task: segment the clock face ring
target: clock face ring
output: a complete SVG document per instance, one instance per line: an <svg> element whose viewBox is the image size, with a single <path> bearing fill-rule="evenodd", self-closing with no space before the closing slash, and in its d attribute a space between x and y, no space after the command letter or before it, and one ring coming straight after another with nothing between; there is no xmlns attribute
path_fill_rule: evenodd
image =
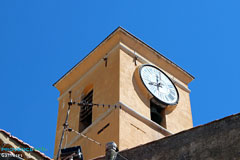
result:
<svg viewBox="0 0 240 160"><path fill-rule="evenodd" d="M154 66L149 64L145 64L145 65L140 66L139 71L140 78L142 82L145 87L151 94L153 96L161 102L168 105L173 105L177 104L179 99L179 95L178 91L176 87L172 81L163 71L158 68Z"/></svg>

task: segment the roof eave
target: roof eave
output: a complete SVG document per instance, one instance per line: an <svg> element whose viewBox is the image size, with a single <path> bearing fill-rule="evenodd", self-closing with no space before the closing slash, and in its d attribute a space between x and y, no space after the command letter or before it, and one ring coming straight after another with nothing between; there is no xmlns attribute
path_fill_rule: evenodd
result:
<svg viewBox="0 0 240 160"><path fill-rule="evenodd" d="M195 77L179 66L175 63L169 59L153 48L144 42L140 39L135 36L120 26L117 28L110 34L98 45L92 50L81 60L75 65L66 73L58 80L52 85L55 87L57 87L57 84L67 76L72 71L83 61L92 53L100 46L114 35L118 30L122 31L127 34L129 35L144 45L149 48L155 53L156 53L162 57L167 61L175 66L182 71L193 80L194 78L195 80Z"/></svg>

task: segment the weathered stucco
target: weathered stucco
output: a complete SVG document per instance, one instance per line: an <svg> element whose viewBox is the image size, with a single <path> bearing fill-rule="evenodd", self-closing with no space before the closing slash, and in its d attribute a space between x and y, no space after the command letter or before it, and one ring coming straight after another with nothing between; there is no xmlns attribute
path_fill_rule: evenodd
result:
<svg viewBox="0 0 240 160"><path fill-rule="evenodd" d="M127 34L123 29L117 30L94 50L82 61L69 72L54 85L60 91L58 116L56 132L54 158L56 156L66 115L69 101L68 91L72 91L72 100L79 102L82 98L89 90L93 89L93 103L108 104L112 105L123 102L135 112L141 115L145 119L150 119L150 98L153 98L139 82L139 78L135 74L138 67L147 62L157 66L163 70L175 80L180 96L179 104L170 109L166 109L166 129L174 133L187 129L192 127L192 118L190 104L188 84L193 78L177 66L163 58L154 51L141 43L134 37ZM138 118L133 116L129 113L118 108L111 110L105 107L93 107L92 118L93 124L83 131L84 134L100 142L101 146L97 145L82 137L78 136L74 133L69 133L63 142L62 147L67 147L81 145L85 159L93 158L104 154L105 147L104 144L110 141L115 141L121 150L134 147L145 143L165 137L167 135L144 122ZM79 117L80 107L74 106L71 107L71 111L69 117L69 127L77 131L79 126ZM129 53L133 52L146 59L145 63L139 59L135 63L133 54ZM111 124L100 134L96 133L108 123ZM105 64L104 57L107 57L107 64Z"/></svg>

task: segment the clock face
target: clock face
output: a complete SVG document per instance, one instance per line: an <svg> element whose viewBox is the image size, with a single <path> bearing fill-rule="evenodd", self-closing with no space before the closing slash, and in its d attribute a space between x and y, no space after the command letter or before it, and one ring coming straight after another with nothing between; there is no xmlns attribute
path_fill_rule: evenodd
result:
<svg viewBox="0 0 240 160"><path fill-rule="evenodd" d="M162 102L169 105L173 105L178 103L179 95L177 89L173 83L170 79L166 74L156 67L151 65L142 65L139 70L141 79L144 85L152 95Z"/></svg>

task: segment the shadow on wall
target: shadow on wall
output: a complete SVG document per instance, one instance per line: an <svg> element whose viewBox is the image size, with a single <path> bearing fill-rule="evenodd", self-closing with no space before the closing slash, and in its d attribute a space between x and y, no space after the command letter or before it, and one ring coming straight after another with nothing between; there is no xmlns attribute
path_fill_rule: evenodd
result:
<svg viewBox="0 0 240 160"><path fill-rule="evenodd" d="M132 75L132 82L134 89L138 96L145 105L149 108L150 108L150 100L145 97L142 93L142 89L140 88L139 87L138 82L136 80L135 75L136 77L135 72L133 77Z"/></svg>

